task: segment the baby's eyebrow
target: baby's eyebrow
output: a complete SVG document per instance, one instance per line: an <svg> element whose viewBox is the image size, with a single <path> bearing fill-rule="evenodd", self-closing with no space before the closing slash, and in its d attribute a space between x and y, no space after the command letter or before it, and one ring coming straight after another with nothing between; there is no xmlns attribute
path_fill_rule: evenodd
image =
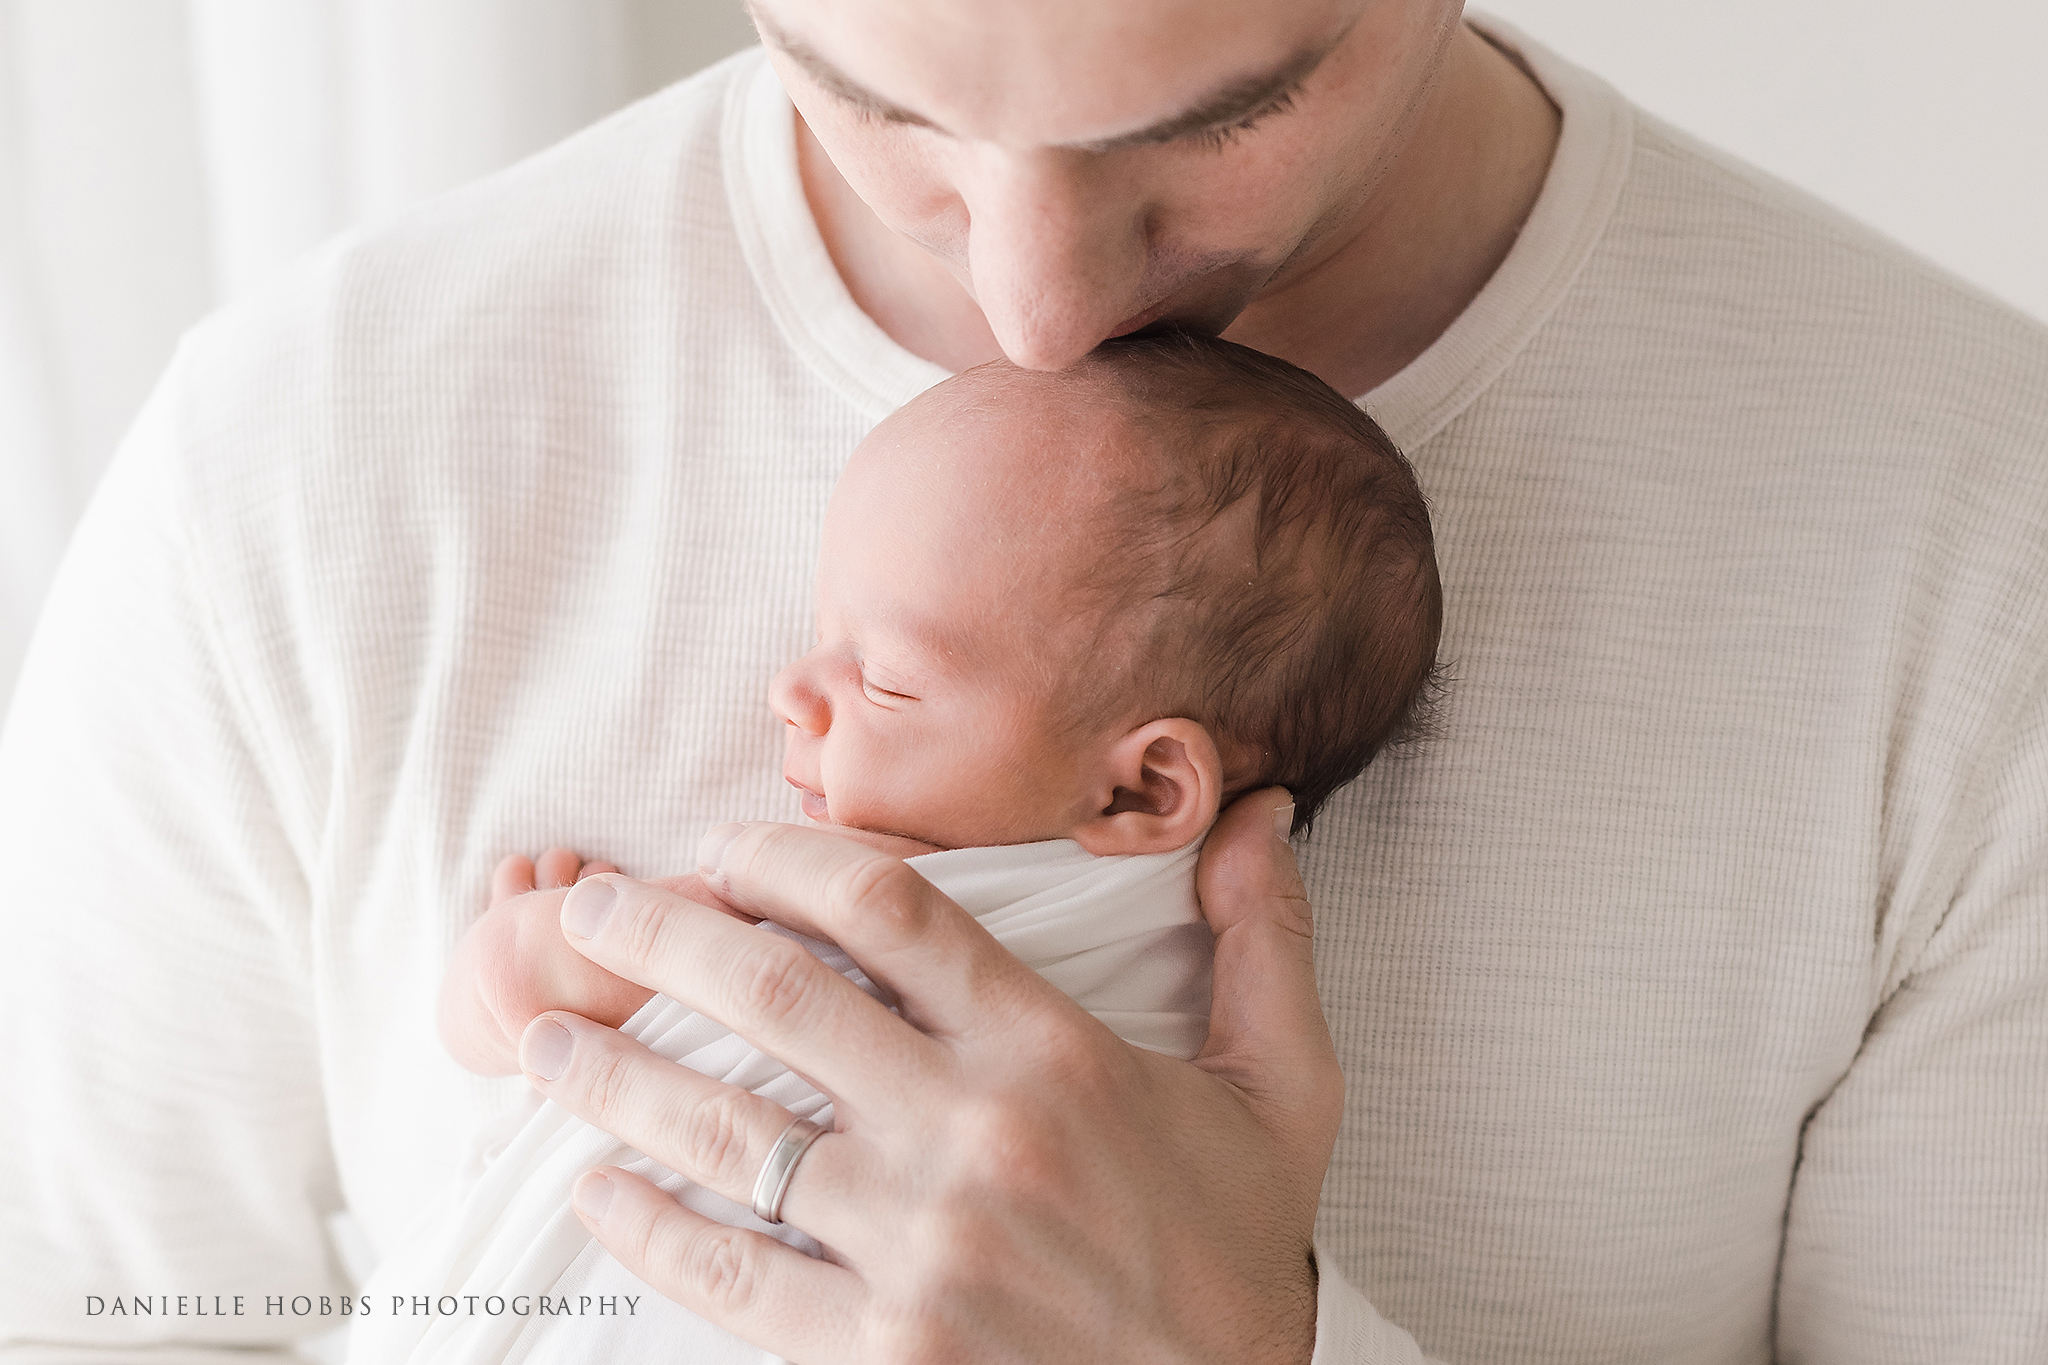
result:
<svg viewBox="0 0 2048 1365"><path fill-rule="evenodd" d="M901 622L885 621L880 623L870 623L863 629L850 630L846 637L852 647L853 662L863 685L915 698L926 682L926 671L914 665L918 652L917 635L904 632Z"/></svg>

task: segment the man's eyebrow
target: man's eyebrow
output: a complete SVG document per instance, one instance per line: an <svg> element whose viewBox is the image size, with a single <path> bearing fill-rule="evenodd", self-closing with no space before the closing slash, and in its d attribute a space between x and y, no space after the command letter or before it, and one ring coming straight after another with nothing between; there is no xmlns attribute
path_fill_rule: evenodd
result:
<svg viewBox="0 0 2048 1365"><path fill-rule="evenodd" d="M806 71L820 86L865 113L893 122L936 129L937 125L922 116L884 99L855 82L817 52L780 29L760 6L748 2L746 8L766 43L778 49Z"/></svg>
<svg viewBox="0 0 2048 1365"><path fill-rule="evenodd" d="M1284 101L1312 74L1349 32L1348 24L1345 31L1327 40L1299 50L1268 71L1228 83L1181 112L1139 130L1103 140L1074 144L1077 151L1104 152L1132 147L1163 144L1204 132L1241 123Z"/></svg>
<svg viewBox="0 0 2048 1365"><path fill-rule="evenodd" d="M1070 145L1074 151L1104 152L1172 142L1198 133L1239 123L1285 100L1319 66L1350 31L1350 24L1338 35L1299 50L1268 71L1231 82L1182 111L1136 131L1101 140ZM807 45L783 32L766 14L762 6L747 5L764 39L805 70L820 86L868 114L887 121L945 131L929 119L867 90Z"/></svg>

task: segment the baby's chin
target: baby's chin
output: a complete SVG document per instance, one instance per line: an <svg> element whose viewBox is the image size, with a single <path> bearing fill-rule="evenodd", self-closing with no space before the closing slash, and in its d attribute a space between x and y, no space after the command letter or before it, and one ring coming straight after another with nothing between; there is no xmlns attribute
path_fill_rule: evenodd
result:
<svg viewBox="0 0 2048 1365"><path fill-rule="evenodd" d="M806 820L816 828L854 841L894 857L908 858L942 850L943 846L929 843L903 834L868 830L838 823L831 818L827 797L797 786L802 812Z"/></svg>
<svg viewBox="0 0 2048 1365"><path fill-rule="evenodd" d="M928 843L903 835L865 830L843 825L814 821L816 827L834 835L853 841L890 856L905 859L943 850L941 846Z"/></svg>

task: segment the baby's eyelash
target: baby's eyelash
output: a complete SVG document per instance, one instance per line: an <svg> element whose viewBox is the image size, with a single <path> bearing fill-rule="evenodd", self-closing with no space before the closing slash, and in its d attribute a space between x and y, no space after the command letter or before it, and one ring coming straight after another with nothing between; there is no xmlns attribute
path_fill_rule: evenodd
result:
<svg viewBox="0 0 2048 1365"><path fill-rule="evenodd" d="M1239 136L1250 131L1270 117L1290 111L1301 88L1298 84L1283 90L1265 104L1232 123L1208 128L1194 135L1199 144L1213 150L1222 150L1236 141Z"/></svg>
<svg viewBox="0 0 2048 1365"><path fill-rule="evenodd" d="M883 688L863 676L861 683L863 690L871 700L879 703L884 699L899 701L915 701L915 697Z"/></svg>

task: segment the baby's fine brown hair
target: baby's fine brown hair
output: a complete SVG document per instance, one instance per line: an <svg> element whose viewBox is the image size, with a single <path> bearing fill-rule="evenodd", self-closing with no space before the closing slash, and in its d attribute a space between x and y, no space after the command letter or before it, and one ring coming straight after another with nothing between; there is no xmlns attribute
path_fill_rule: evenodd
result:
<svg viewBox="0 0 2048 1365"><path fill-rule="evenodd" d="M1287 362L1215 337L1170 333L1112 339L1067 373L1095 385L1158 450L1157 475L1114 490L1107 513L1133 564L1106 619L1122 634L1136 682L1155 716L1182 715L1207 727L1226 754L1249 754L1254 771L1225 794L1282 784L1295 798L1294 833L1307 833L1321 805L1387 746L1418 734L1436 690L1442 599L1427 508L1410 464L1369 415L1317 378Z"/></svg>

